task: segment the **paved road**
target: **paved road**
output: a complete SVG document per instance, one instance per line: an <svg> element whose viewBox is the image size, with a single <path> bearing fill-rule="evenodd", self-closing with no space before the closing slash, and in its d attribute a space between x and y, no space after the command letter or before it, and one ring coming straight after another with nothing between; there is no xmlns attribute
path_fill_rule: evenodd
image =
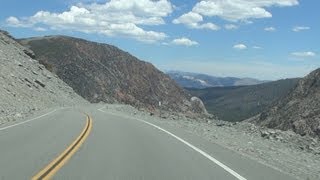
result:
<svg viewBox="0 0 320 180"><path fill-rule="evenodd" d="M209 180L260 179L275 179L288 180L293 178L235 153L182 130L172 127L159 127L154 120L143 121L123 115L113 114L104 109L99 112L97 105L84 108L73 108L43 111L46 115L28 122L11 127L12 123L0 128L0 179L29 179L55 159L73 142L77 139L87 124L85 113L89 114L92 120L92 130L87 138L71 158L58 170L52 179L109 179L114 180L130 179L146 180L157 179L161 180L168 179L181 180L194 179Z"/></svg>

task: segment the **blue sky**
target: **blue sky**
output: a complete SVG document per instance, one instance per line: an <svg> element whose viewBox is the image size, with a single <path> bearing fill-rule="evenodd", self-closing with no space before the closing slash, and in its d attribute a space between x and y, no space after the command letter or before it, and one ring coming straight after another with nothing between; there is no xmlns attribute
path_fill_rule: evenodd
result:
<svg viewBox="0 0 320 180"><path fill-rule="evenodd" d="M301 77L320 66L320 34L320 11L316 8L320 7L320 1L316 0L231 0L227 1L217 0L161 0L157 1L145 0L84 0L80 1L72 0L30 0L26 1L16 0L2 0L0 15L0 28L8 31L17 38L58 34L74 36L86 39L115 45L141 59L152 63L161 70L176 70L203 73L219 76L249 77L270 80L293 77Z"/></svg>

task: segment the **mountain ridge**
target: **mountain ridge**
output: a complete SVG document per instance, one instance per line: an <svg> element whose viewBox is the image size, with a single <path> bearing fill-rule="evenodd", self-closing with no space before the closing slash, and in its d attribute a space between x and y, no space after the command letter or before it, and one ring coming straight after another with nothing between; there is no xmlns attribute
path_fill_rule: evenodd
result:
<svg viewBox="0 0 320 180"><path fill-rule="evenodd" d="M220 87L237 86L254 85L264 83L269 81L255 79L253 78L246 78L226 77L222 77L207 75L208 74L195 73L179 71L167 71L166 73L180 85L183 87L188 88L197 88L199 89L213 87Z"/></svg>
<svg viewBox="0 0 320 180"><path fill-rule="evenodd" d="M74 88L76 92L89 101L93 103L104 102L110 103L119 102L154 111L158 108L160 100L163 108L162 109L173 112L180 112L193 113L195 103L192 103L191 96L176 84L171 78L154 67L151 63L143 61L122 50L115 46L106 44L88 41L83 39L65 36L48 36L44 37L35 37L28 39L23 39L19 40L20 43L34 51L37 59L40 63L45 65L47 69L56 74L69 85Z"/></svg>

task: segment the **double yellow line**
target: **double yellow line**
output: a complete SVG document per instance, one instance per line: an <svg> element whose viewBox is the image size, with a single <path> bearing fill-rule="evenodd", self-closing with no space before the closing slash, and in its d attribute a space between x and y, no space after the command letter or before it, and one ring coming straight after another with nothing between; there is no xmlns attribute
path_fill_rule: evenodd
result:
<svg viewBox="0 0 320 180"><path fill-rule="evenodd" d="M67 149L63 152L56 158L44 168L34 176L33 175L32 180L42 180L51 179L54 175L60 168L67 163L67 162L80 147L84 142L90 133L92 128L92 121L91 117L87 115L86 122L86 124L84 128L81 133L71 145L69 145Z"/></svg>

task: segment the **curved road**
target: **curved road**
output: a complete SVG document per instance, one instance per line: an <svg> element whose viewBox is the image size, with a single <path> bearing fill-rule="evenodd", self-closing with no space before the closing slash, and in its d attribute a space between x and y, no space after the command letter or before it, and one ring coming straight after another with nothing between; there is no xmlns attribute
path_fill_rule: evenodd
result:
<svg viewBox="0 0 320 180"><path fill-rule="evenodd" d="M165 180L185 180L189 179L212 180L262 179L275 179L288 180L293 178L278 171L263 165L201 138L174 127L159 127L156 121L152 120L145 121L123 115L112 114L106 109L96 106L92 106L84 108L73 108L50 110L25 121L17 122L0 127L0 179L30 179L60 155L76 140L87 125L85 112L92 118L92 129L83 140L78 147L74 148L75 153L71 155L69 161L65 160L58 165L60 169L54 174L53 179L102 179L119 180L126 179L149 180L154 179Z"/></svg>

